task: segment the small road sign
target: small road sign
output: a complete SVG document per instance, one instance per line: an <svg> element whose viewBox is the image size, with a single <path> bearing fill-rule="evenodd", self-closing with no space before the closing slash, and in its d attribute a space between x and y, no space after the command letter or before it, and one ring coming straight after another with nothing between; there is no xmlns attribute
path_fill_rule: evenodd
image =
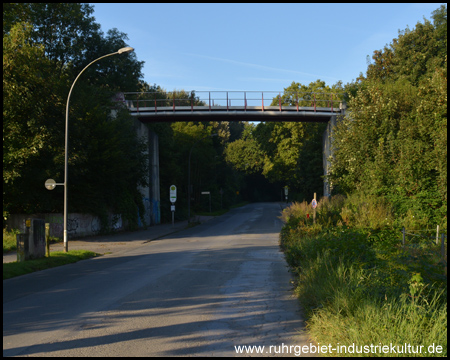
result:
<svg viewBox="0 0 450 360"><path fill-rule="evenodd" d="M316 199L313 199L311 204L312 204L313 209L315 209L317 207L317 203Z"/></svg>
<svg viewBox="0 0 450 360"><path fill-rule="evenodd" d="M170 188L170 201L173 203L175 203L177 199L177 189L175 185L171 185Z"/></svg>
<svg viewBox="0 0 450 360"><path fill-rule="evenodd" d="M47 179L45 183L45 187L49 190L53 190L56 186L56 184L55 180L51 179Z"/></svg>

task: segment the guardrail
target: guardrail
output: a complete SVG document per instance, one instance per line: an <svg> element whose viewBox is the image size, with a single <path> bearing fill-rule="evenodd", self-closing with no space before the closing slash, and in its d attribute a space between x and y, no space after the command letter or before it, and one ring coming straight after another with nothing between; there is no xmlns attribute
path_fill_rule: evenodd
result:
<svg viewBox="0 0 450 360"><path fill-rule="evenodd" d="M273 102L277 102L276 108L280 111L287 107L291 108L294 107L298 111L307 106L313 108L314 113L320 108L326 108L333 112L339 112L346 107L343 97L344 94L301 92L291 93L288 98L283 93L275 91L195 91L188 92L181 91L175 92L128 92L124 93L125 101L126 106L131 110L138 111L143 108L147 111L158 111L158 109L163 109L172 108L173 111L180 110L186 111L190 107L191 111L197 110L201 107L210 111L221 108L229 110L232 107L241 107L244 111L251 110L259 110L274 109Z"/></svg>

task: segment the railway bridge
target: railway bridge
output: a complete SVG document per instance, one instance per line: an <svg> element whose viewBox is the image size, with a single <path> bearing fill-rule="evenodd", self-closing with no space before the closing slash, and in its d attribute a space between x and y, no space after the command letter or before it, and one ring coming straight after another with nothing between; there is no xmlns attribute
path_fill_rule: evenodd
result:
<svg viewBox="0 0 450 360"><path fill-rule="evenodd" d="M328 159L331 154L331 138L332 130L336 123L337 116L345 114L346 107L343 94L320 93L308 92L286 94L278 91L177 91L164 93L160 92L129 92L117 94L115 100L124 104L136 121L139 134L146 137L149 143L151 189L142 189L149 219L148 223L159 223L160 219L159 212L159 150L157 134L150 133L144 124L149 122L204 121L247 121L252 122L271 121L315 122L328 123L322 141L324 175L327 175L330 164ZM331 192L330 185L324 181L324 195L328 196Z"/></svg>

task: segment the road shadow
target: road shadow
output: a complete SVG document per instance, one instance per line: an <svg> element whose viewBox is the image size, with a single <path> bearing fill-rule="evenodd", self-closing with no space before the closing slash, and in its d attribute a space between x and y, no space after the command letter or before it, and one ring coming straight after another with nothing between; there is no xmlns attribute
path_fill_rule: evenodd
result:
<svg viewBox="0 0 450 360"><path fill-rule="evenodd" d="M278 246L267 241L268 236L273 240L273 222L264 226L264 208L255 220L262 223L252 234L261 240L261 244L238 244L232 248L218 248L202 250L170 251L151 254L116 257L102 257L62 267L60 271L49 269L15 284L16 290L11 286L4 287L4 336L21 335L25 337L32 332L48 332L75 326L77 339L54 339L48 343L4 349L3 356L49 354L53 356L64 355L64 350L82 349L115 344L125 344L136 340L159 341L164 338L172 347L156 352L143 350L142 355L155 356L195 356L234 351L234 345L275 345L307 339L303 317L297 299L293 296L287 266ZM82 305L67 313L67 307L46 306L45 300L51 298L53 304L66 302L71 295L86 291L83 280L88 277L97 277L98 289L94 287L90 291L101 291L106 282L116 285L134 276L150 276L161 269L163 282L156 279L130 292L100 311L92 311L88 293ZM6 303L34 294L36 303L32 310L25 308L5 309ZM120 325L131 319L137 324L148 319L148 323L141 329L122 331ZM226 231L227 218L219 223L219 237L235 236ZM159 241L191 237L188 230ZM249 344L241 342L252 336L248 334L258 334L258 343ZM172 325L151 320L158 318L175 319ZM203 236L210 236L210 224L214 219L204 225ZM254 283L260 273L265 274L265 284ZM247 219L233 229L245 231ZM123 278L109 279L118 269ZM21 286L29 286L25 293L16 289ZM29 314L39 314L39 321L35 321ZM189 259L180 265L177 261L185 258Z"/></svg>

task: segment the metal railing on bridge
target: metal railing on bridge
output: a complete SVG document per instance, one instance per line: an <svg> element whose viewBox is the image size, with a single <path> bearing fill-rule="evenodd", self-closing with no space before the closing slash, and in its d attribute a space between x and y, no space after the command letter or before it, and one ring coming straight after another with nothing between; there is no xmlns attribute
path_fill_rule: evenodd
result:
<svg viewBox="0 0 450 360"><path fill-rule="evenodd" d="M325 111L333 113L338 112L345 109L344 94L340 94L313 92L292 92L287 94L275 91L193 91L189 92L183 91L164 92L157 91L153 92L128 92L124 93L125 103L129 110L134 112L147 111L145 112L172 111L193 111L239 110L246 111L281 111L285 110L294 111L306 110L315 112L318 111Z"/></svg>

